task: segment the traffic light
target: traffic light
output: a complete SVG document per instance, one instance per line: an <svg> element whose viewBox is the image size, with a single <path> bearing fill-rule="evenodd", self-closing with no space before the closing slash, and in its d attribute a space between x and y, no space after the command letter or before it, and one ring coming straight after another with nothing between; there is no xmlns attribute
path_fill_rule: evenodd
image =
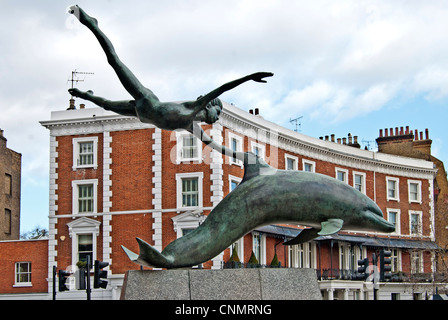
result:
<svg viewBox="0 0 448 320"><path fill-rule="evenodd" d="M381 250L380 255L380 281L387 281L391 279L391 265L392 259L390 258L392 254L393 253L389 250Z"/></svg>
<svg viewBox="0 0 448 320"><path fill-rule="evenodd" d="M364 281L368 278L369 274L368 272L369 272L368 268L369 266L369 262L368 258L364 258L366 259L362 259L358 260L358 272L357 279L360 280L364 280Z"/></svg>
<svg viewBox="0 0 448 320"><path fill-rule="evenodd" d="M108 274L109 273L105 270L100 270L108 266L110 264L107 262L103 262L96 260L95 259L94 268L94 288L101 288L105 289L107 287L108 281L104 280L101 279L106 279Z"/></svg>
<svg viewBox="0 0 448 320"><path fill-rule="evenodd" d="M68 291L69 289L66 284L67 279L70 275L70 273L64 270L60 270L59 269L58 274L59 292Z"/></svg>

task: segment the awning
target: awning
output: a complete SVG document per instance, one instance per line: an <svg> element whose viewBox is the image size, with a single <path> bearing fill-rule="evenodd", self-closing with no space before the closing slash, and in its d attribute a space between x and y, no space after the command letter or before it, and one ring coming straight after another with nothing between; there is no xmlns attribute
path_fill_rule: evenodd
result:
<svg viewBox="0 0 448 320"><path fill-rule="evenodd" d="M433 241L421 240L412 240L404 239L386 238L365 236L337 234L329 235L330 236L320 236L313 240L317 241L334 240L339 241L343 241L365 246L372 247L391 248L410 249L433 250L437 250L441 248ZM258 227L253 231L257 231L272 235L278 238L282 238L286 237L290 239L295 238L303 230L294 228L276 225L268 225L266 226Z"/></svg>
<svg viewBox="0 0 448 320"><path fill-rule="evenodd" d="M262 232L265 233L270 234L278 238L285 238L283 237L291 238L295 238L302 230L303 229L299 229L287 227L276 225L265 225L267 226L257 227L254 231Z"/></svg>
<svg viewBox="0 0 448 320"><path fill-rule="evenodd" d="M331 240L335 240L348 242L355 243L365 246L372 247L381 247L392 248L409 249L432 250L437 250L441 248L434 242L426 240L417 240L389 238L374 237L364 236L346 235L340 234L335 234L328 236L321 236L315 239L316 241Z"/></svg>

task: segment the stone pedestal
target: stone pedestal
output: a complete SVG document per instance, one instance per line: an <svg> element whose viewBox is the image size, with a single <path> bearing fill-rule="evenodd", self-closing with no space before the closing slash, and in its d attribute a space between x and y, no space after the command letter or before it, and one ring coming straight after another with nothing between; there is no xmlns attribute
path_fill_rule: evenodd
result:
<svg viewBox="0 0 448 320"><path fill-rule="evenodd" d="M321 300L322 298L318 285L315 271L311 269L236 269L206 270L192 269L186 270L136 271L128 271L122 288L121 299L126 300Z"/></svg>

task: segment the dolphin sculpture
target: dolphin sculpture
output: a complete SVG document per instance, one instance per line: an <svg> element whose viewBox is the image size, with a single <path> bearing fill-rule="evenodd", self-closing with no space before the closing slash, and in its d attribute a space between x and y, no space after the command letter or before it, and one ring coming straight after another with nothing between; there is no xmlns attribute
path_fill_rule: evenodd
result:
<svg viewBox="0 0 448 320"><path fill-rule="evenodd" d="M244 177L241 183L216 206L201 225L193 231L169 244L160 252L138 237L139 255L121 246L132 261L147 266L165 268L177 268L194 266L209 260L216 256L247 233L259 226L277 223L293 223L311 227L302 231L297 237L283 244L290 245L302 243L323 235L330 235L342 230L352 230L386 232L394 232L394 226L384 219L380 208L367 196L350 186L334 178L316 173L275 169L252 153L244 153Z"/></svg>

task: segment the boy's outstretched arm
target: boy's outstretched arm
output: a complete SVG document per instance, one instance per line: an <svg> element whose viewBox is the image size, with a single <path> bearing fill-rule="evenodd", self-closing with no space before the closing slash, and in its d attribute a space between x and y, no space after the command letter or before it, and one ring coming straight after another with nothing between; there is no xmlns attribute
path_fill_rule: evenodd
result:
<svg viewBox="0 0 448 320"><path fill-rule="evenodd" d="M256 82L266 83L267 82L264 78L273 76L273 73L267 72L258 72L227 83L221 86L207 94L203 96L194 102L193 103L193 108L196 113L204 109L210 101L218 97L223 93L232 89L245 82L252 80Z"/></svg>

